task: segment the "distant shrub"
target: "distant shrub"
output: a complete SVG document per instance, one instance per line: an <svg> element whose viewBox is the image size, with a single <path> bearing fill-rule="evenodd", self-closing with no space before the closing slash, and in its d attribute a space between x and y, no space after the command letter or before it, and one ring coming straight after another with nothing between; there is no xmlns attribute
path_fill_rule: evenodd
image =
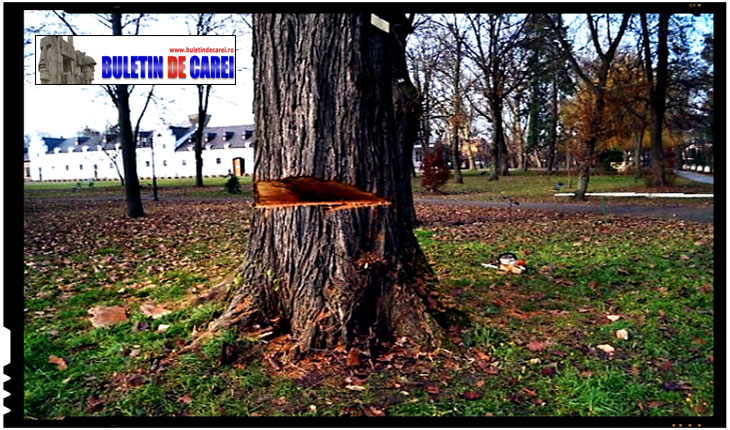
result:
<svg viewBox="0 0 730 430"><path fill-rule="evenodd" d="M437 191L447 182L449 175L449 170L444 157L442 146L437 146L434 151L430 152L424 157L423 164L423 176L421 184L426 190L433 192Z"/></svg>
<svg viewBox="0 0 730 430"><path fill-rule="evenodd" d="M232 173L228 175L228 179L224 185L226 191L231 194L239 194L242 192L240 182L237 176Z"/></svg>

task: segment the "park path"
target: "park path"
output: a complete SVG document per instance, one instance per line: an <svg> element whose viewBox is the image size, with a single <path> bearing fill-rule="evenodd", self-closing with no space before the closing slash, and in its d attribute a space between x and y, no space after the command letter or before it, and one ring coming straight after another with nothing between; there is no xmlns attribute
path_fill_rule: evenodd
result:
<svg viewBox="0 0 730 430"><path fill-rule="evenodd" d="M623 216L633 216L682 220L704 223L714 223L714 207L678 206L613 205L607 204L603 208L601 205L573 203L531 202L521 202L517 208L525 210L539 210L576 213L590 213L607 214ZM509 202L475 200L448 198L429 196L415 196L414 202L419 203L445 205L496 208L509 208Z"/></svg>
<svg viewBox="0 0 730 430"><path fill-rule="evenodd" d="M576 213L590 213L615 215L671 219L705 223L714 223L714 206L705 207L691 206L656 206L634 205L611 205L607 203L604 207L598 204L584 203L528 202L521 202L517 208L525 210L537 210ZM418 203L457 206L481 207L490 208L509 208L508 202L475 200L418 195L414 195L414 202ZM211 203L232 202L241 200L251 202L251 198L231 197L212 197L173 195L168 196L160 195L161 204L168 202L190 202ZM87 201L116 201L125 199L123 194L117 195L68 195L72 200ZM146 202L152 203L152 195L143 191L142 200ZM34 198L26 198L25 202L31 202Z"/></svg>
<svg viewBox="0 0 730 430"><path fill-rule="evenodd" d="M705 174L700 174L695 172L687 171L681 171L677 170L676 173L679 176L692 181L697 182L708 184L714 184L714 176Z"/></svg>

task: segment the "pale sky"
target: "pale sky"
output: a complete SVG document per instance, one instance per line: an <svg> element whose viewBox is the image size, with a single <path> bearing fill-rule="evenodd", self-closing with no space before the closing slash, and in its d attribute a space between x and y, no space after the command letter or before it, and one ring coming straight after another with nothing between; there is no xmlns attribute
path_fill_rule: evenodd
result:
<svg viewBox="0 0 730 430"><path fill-rule="evenodd" d="M34 84L34 76L28 76L24 88L24 133L31 134L42 132L55 136L71 137L86 126L101 130L108 124L116 124L117 112L110 99L104 92L101 86L38 86ZM250 31L238 16L233 15L227 34L236 33L238 73L235 86L213 86L208 112L211 116L210 126L221 126L253 123L253 87ZM155 89L155 95L159 98L156 104L150 104L141 124L143 130L161 130L170 125L187 124L187 115L197 112L197 88L193 85L185 86L159 85ZM189 35L185 15L171 14L155 14L147 26L141 29L140 34ZM55 15L47 16L42 11L26 11L24 18L25 28L36 27L41 23L50 24L41 34L71 34ZM94 15L78 15L68 15L68 20L76 29L78 34L110 34L111 30L98 22ZM131 99L132 122L135 124L150 86L137 86ZM695 19L695 46L700 49L702 35L712 31L712 20L706 17ZM573 28L580 27L582 15L564 15L565 22ZM31 55L26 58L26 73L34 72L35 57L31 46L27 50ZM585 39L585 35L577 34L576 49L583 45L590 50L592 45L579 42Z"/></svg>
<svg viewBox="0 0 730 430"><path fill-rule="evenodd" d="M93 129L103 130L107 124L117 124L117 112L110 98L104 91L102 86L66 86L34 85L34 76L28 76L24 85L24 134L31 134L43 132L55 137L62 136L66 137L73 136L87 125ZM236 85L212 86L208 112L211 116L209 126L253 124L253 90L251 44L250 32L238 16L234 16L228 35L235 31L237 52L236 60L237 68ZM156 104L150 103L141 123L141 130L161 130L170 125L188 124L187 115L197 113L198 103L197 89L195 85L157 85L153 93L160 98ZM189 34L185 21L185 15L170 15L154 14L155 22L140 30L140 34L183 35ZM25 11L24 22L26 28L38 26L42 21L53 25L43 30L42 34L71 34L56 16L46 17L39 11ZM94 15L70 15L68 19L78 34L111 34L111 30L98 22ZM150 86L137 86L130 99L132 124L135 124ZM34 72L35 58L34 52L26 61L26 73ZM32 45L28 50L29 55L33 50Z"/></svg>

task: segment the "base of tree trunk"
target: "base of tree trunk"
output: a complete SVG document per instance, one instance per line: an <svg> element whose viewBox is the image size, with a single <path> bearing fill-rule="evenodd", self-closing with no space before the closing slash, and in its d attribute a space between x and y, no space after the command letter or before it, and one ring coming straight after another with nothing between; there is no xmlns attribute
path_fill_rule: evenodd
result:
<svg viewBox="0 0 730 430"><path fill-rule="evenodd" d="M274 334L289 334L291 343L290 356L297 357L311 350L332 349L340 345L352 345L366 339L371 343L389 342L404 337L424 347L438 347L443 326L465 316L449 299L441 296L435 289L436 281L425 257L417 246L407 246L398 254L387 250L398 246L388 224L392 208L378 201L361 207L295 206L276 207L270 201L255 209L252 236L240 281L227 295L228 307L222 315L211 324L206 335L233 327L243 334L267 329ZM295 232L290 237L276 237L276 231ZM271 183L256 188L260 191L273 187Z"/></svg>

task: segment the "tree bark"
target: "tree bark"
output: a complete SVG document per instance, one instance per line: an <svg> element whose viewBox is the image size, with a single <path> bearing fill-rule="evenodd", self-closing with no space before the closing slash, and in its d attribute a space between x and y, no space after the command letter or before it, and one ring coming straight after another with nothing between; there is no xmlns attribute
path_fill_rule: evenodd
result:
<svg viewBox="0 0 730 430"><path fill-rule="evenodd" d="M503 109L503 104L502 99L494 95L490 101L493 118L493 143L492 150L493 162L489 180L498 180L498 174L504 176L509 174L508 169L507 152L504 134L502 113ZM504 170L507 170L506 175Z"/></svg>
<svg viewBox="0 0 730 430"><path fill-rule="evenodd" d="M558 116L559 103L558 96L558 86L557 77L552 80L551 103L551 115L548 134L547 145L547 169L549 174L553 174L557 172L557 167L556 152L558 136L557 127L559 119Z"/></svg>
<svg viewBox="0 0 730 430"><path fill-rule="evenodd" d="M634 167L636 170L635 176L638 178L642 177L641 167L641 163L642 143L645 130L643 126L634 133Z"/></svg>
<svg viewBox="0 0 730 430"><path fill-rule="evenodd" d="M196 172L195 187L204 187L202 168L203 170L202 147L203 135L205 130L205 126L207 122L207 114L209 95L212 85L198 85L198 122L194 146Z"/></svg>
<svg viewBox="0 0 730 430"><path fill-rule="evenodd" d="M664 160L662 136L663 123L666 106L666 94L668 74L668 26L670 14L663 13L659 15L657 57L656 80L651 87L650 99L651 103L650 117L651 151L652 159L651 163L652 177L652 186L662 186L667 184L664 172ZM649 54L648 32L645 13L641 17L645 46L645 52ZM651 57L647 55L646 63L648 77L652 74ZM651 85L653 79L649 78L649 82Z"/></svg>
<svg viewBox="0 0 730 430"><path fill-rule="evenodd" d="M460 160L461 158L460 154L461 150L459 142L459 127L455 125L452 125L450 136L450 148L452 168L454 172L454 181L457 183L463 183L463 176L461 170Z"/></svg>
<svg viewBox="0 0 730 430"><path fill-rule="evenodd" d="M115 85L115 100L118 113L121 144L125 180L124 182L128 216L132 218L144 216L144 212L140 192L140 185L136 167L136 143L133 134L130 116L129 99L129 94L127 85ZM114 35L122 35L121 14L112 14L112 29Z"/></svg>
<svg viewBox="0 0 730 430"><path fill-rule="evenodd" d="M444 312L430 287L432 273L411 229L414 217L410 178L412 145L417 138L420 103L408 76L405 61L405 40L410 24L401 14L378 15L390 23L390 33L371 25L369 14L275 15L253 15L255 135L254 210L241 286L233 293L227 309L211 329L215 330L236 323L244 330L256 324L275 324L279 331L290 333L293 353L303 353L312 348L330 348L369 335L386 342L399 335L427 345L436 343L440 329L431 313Z"/></svg>

